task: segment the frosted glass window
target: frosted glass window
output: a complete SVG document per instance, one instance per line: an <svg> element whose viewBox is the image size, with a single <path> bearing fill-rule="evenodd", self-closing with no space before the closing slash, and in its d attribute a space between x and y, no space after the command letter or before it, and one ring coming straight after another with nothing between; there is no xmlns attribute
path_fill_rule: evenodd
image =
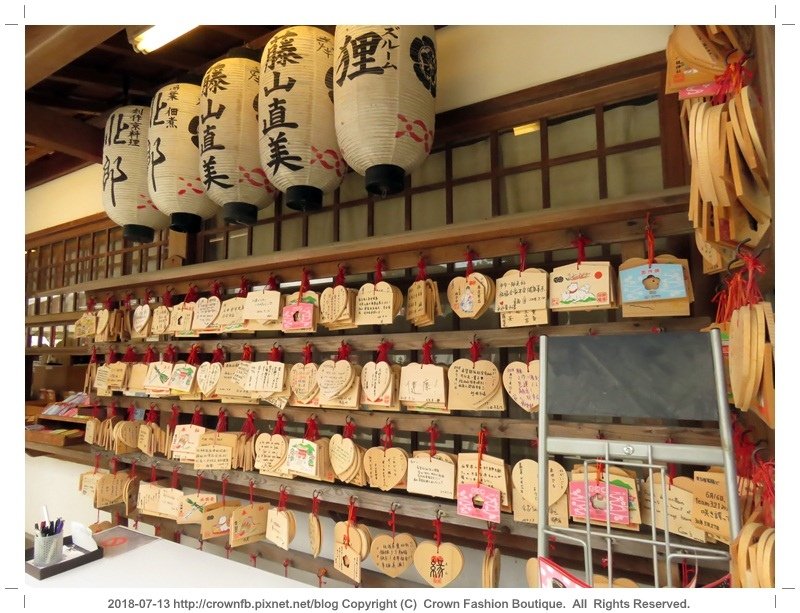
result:
<svg viewBox="0 0 800 613"><path fill-rule="evenodd" d="M309 245L325 245L333 242L333 212L327 207L320 211L309 215L309 222L308 235Z"/></svg>
<svg viewBox="0 0 800 613"><path fill-rule="evenodd" d="M292 219L284 219L281 224L281 251L297 249L303 246L302 241L303 217L297 217Z"/></svg>
<svg viewBox="0 0 800 613"><path fill-rule="evenodd" d="M339 225L340 235L340 241L348 241L367 238L367 205L360 205L358 206L340 209L340 221Z"/></svg>
<svg viewBox="0 0 800 613"><path fill-rule="evenodd" d="M561 206L591 202L599 199L599 185L597 161L592 159L583 161L553 166L550 170L550 193L551 207L555 208Z"/></svg>
<svg viewBox="0 0 800 613"><path fill-rule="evenodd" d="M548 126L548 144L549 158L553 158L596 149L597 145L596 122L595 115L592 113L586 116Z"/></svg>
<svg viewBox="0 0 800 613"><path fill-rule="evenodd" d="M420 193L412 196L412 230L420 230L433 228L444 226L446 222L446 195L444 189Z"/></svg>
<svg viewBox="0 0 800 613"><path fill-rule="evenodd" d="M660 131L657 99L647 104L621 106L604 111L605 145L611 146L660 136Z"/></svg>
<svg viewBox="0 0 800 613"><path fill-rule="evenodd" d="M345 176L340 186L340 202L347 202L367 197L367 193L364 184L365 180L364 177L354 172L348 172Z"/></svg>
<svg viewBox="0 0 800 613"><path fill-rule="evenodd" d="M224 234L221 233L217 235L206 236L204 244L203 261L216 261L223 258L224 250L224 246L223 242L225 239Z"/></svg>
<svg viewBox="0 0 800 613"><path fill-rule="evenodd" d="M253 242L252 251L253 255L262 255L272 253L274 249L274 224L267 224L257 225L253 227Z"/></svg>
<svg viewBox="0 0 800 613"><path fill-rule="evenodd" d="M234 258L247 257L247 229L232 230L228 235L228 258L230 259Z"/></svg>
<svg viewBox="0 0 800 613"><path fill-rule="evenodd" d="M509 168L533 162L537 162L541 160L541 137L539 131L522 134L518 136L514 135L513 131L502 133L499 138L501 167Z"/></svg>
<svg viewBox="0 0 800 613"><path fill-rule="evenodd" d="M455 223L488 219L491 217L491 192L490 181L487 180L453 187L453 219Z"/></svg>
<svg viewBox="0 0 800 613"><path fill-rule="evenodd" d="M491 166L489 138L472 144L456 147L452 149L453 163L453 177L457 178L469 176L490 171Z"/></svg>
<svg viewBox="0 0 800 613"><path fill-rule="evenodd" d="M381 236L391 234L395 234L403 232L405 228L405 197L395 197L384 200L376 200L374 204L374 218L373 227L375 236Z"/></svg>
<svg viewBox="0 0 800 613"><path fill-rule="evenodd" d="M412 186L419 186L445 181L445 169L446 155L444 151L430 154L416 170L412 172L411 179Z"/></svg>
<svg viewBox="0 0 800 613"><path fill-rule="evenodd" d="M508 175L501 179L500 188L500 206L501 214L507 214L542 209L542 194L541 171L536 170L528 172Z"/></svg>
<svg viewBox="0 0 800 613"><path fill-rule="evenodd" d="M614 198L636 193L640 193L659 190L663 188L661 153L659 146L608 156L606 161L608 185L608 197Z"/></svg>

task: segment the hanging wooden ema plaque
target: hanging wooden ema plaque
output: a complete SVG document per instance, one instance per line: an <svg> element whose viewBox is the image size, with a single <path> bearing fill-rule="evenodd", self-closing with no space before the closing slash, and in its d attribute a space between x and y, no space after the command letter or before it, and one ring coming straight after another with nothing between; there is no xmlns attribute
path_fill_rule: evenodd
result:
<svg viewBox="0 0 800 613"><path fill-rule="evenodd" d="M401 368L398 397L402 406L410 411L437 413L450 413L447 404L447 366L434 364L432 355L433 345L433 340L426 337L422 348L423 354L422 363L411 362Z"/></svg>
<svg viewBox="0 0 800 613"><path fill-rule="evenodd" d="M232 521L232 515L235 510L241 506L241 501L237 500L227 500L226 495L228 483L228 477L223 475L221 489L221 501L205 505L201 522L200 521L201 533L201 539L206 540L213 538L222 537L229 538Z"/></svg>
<svg viewBox="0 0 800 613"><path fill-rule="evenodd" d="M170 395L179 396L184 399L200 400L199 391L196 380L197 371L200 364L200 346L194 342L191 347L189 353L185 362L181 361L175 363L173 367L171 375L167 385L170 389Z"/></svg>
<svg viewBox="0 0 800 613"><path fill-rule="evenodd" d="M281 312L285 304L284 297L279 291L278 279L271 273L263 290L251 290L247 295L244 306L243 315L245 328L250 331L281 331Z"/></svg>
<svg viewBox="0 0 800 613"><path fill-rule="evenodd" d="M483 453L472 453L462 452L457 455L457 484L475 484L478 480L478 474L480 469L480 482L499 491L501 511L512 512L511 499L510 468L502 459Z"/></svg>
<svg viewBox="0 0 800 613"><path fill-rule="evenodd" d="M415 568L422 579L434 587L445 587L454 581L462 571L464 562L463 556L460 550L456 545L442 541L440 510L433 521L434 529L434 541L424 541L418 544L413 557Z"/></svg>
<svg viewBox="0 0 800 613"><path fill-rule="evenodd" d="M495 298L495 285L492 279L480 273L474 272L474 259L478 255L468 247L465 256L466 263L465 276L452 279L448 286L447 295L449 303L454 313L461 318L471 318L476 319L485 313L493 303Z"/></svg>
<svg viewBox="0 0 800 613"><path fill-rule="evenodd" d="M158 422L160 414L155 404L151 403L145 417L145 423L140 425L137 440L137 448L146 455L152 457L157 453L162 455L166 455L168 431L162 430Z"/></svg>
<svg viewBox="0 0 800 613"><path fill-rule="evenodd" d="M215 390L215 395L224 402L233 403L244 403L257 404L258 400L252 398L251 393L244 388L250 369L253 357L253 347L246 342L242 348L242 355L240 360L226 362L223 366Z"/></svg>
<svg viewBox="0 0 800 613"><path fill-rule="evenodd" d="M202 425L202 415L199 408L194 413L191 424L176 425L170 448L171 457L180 462L184 462L194 464L201 438L205 434L206 430Z"/></svg>
<svg viewBox="0 0 800 613"><path fill-rule="evenodd" d="M619 278L623 317L689 316L693 296L688 261L679 259L671 255L663 255L655 256L655 238L648 212L645 227L645 235L647 251L647 259L631 258L622 263L619 268Z"/></svg>
<svg viewBox="0 0 800 613"><path fill-rule="evenodd" d="M391 421L387 419L386 424L382 427L383 433L382 447L373 447L366 451L363 460L364 469L370 486L385 491L392 489L404 489L406 485L406 479L408 463L408 453L401 448L394 447L392 442L393 428Z"/></svg>
<svg viewBox="0 0 800 613"><path fill-rule="evenodd" d="M143 387L151 397L164 397L170 395L169 381L171 377L174 364L177 360L177 351L170 343L162 354L161 359L149 363Z"/></svg>
<svg viewBox="0 0 800 613"><path fill-rule="evenodd" d="M288 457L288 453L290 438L284 434L285 423L283 414L279 412L271 433L265 432L258 435L255 441L255 468L262 474L291 479L295 476L290 472L286 464Z"/></svg>
<svg viewBox="0 0 800 613"><path fill-rule="evenodd" d="M240 286L235 296L226 300L222 303L219 315L215 321L215 325L219 327L219 331L223 333L229 333L246 332L245 325L244 310L247 296L249 292L249 285L248 281L245 277L241 277Z"/></svg>
<svg viewBox="0 0 800 613"><path fill-rule="evenodd" d="M329 439L320 437L316 417L314 414L307 419L304 438L290 438L287 454L286 467L291 473L320 481L334 482L335 474L330 464L329 447Z"/></svg>
<svg viewBox="0 0 800 613"><path fill-rule="evenodd" d="M287 296L285 305L281 311L282 331L288 333L315 333L319 317L319 296L316 292L310 291L310 281L308 271L303 267L299 291Z"/></svg>
<svg viewBox="0 0 800 613"><path fill-rule="evenodd" d="M288 490L285 485L281 485L278 503L276 507L269 508L267 515L267 521L265 538L282 549L288 550L290 544L294 538L296 533L296 522L294 513L286 508L288 500Z"/></svg>
<svg viewBox="0 0 800 613"><path fill-rule="evenodd" d="M237 547L261 541L265 538L267 526L267 516L270 505L265 502L256 503L254 499L254 490L255 482L250 478L249 483L249 504L234 508L231 517L231 529L229 533L229 547Z"/></svg>
<svg viewBox="0 0 800 613"><path fill-rule="evenodd" d="M196 493L184 494L176 523L180 525L187 524L200 524L203 520L205 509L217 503L218 499L217 494L202 492L202 473L197 473L196 478Z"/></svg>
<svg viewBox="0 0 800 613"><path fill-rule="evenodd" d="M303 362L294 364L289 371L289 385L290 389L289 406L310 407L314 408L319 407L319 387L317 383L317 375L318 367L312 360L313 348L310 343L306 343L302 350L303 356Z"/></svg>
<svg viewBox="0 0 800 613"><path fill-rule="evenodd" d="M470 347L471 359L459 359L453 362L448 371L449 388L448 393L448 410L475 411L504 411L506 407L501 382L501 377L496 365L491 361L481 359L481 343L475 336Z"/></svg>
<svg viewBox="0 0 800 613"><path fill-rule="evenodd" d="M308 532L310 548L310 552L314 558L317 558L321 552L322 547L323 533L319 517L320 498L318 492L314 490L311 503L311 511L308 515Z"/></svg>
<svg viewBox="0 0 800 613"><path fill-rule="evenodd" d="M250 392L252 397L256 399L266 399L274 394L283 392L286 381L285 373L286 369L282 361L283 349L275 342L270 351L268 360L251 362L242 386L245 391Z"/></svg>
<svg viewBox="0 0 800 613"><path fill-rule="evenodd" d="M373 282L362 285L357 294L355 322L357 326L368 325L391 325L403 306L403 293L395 286L383 281L384 261L378 257Z"/></svg>
<svg viewBox="0 0 800 613"><path fill-rule="evenodd" d="M406 299L405 315L408 322L417 327L426 327L434 324L436 316L442 316L443 312L440 300L437 282L432 280L427 277L425 257L420 256L418 263L418 273L416 279L409 288Z"/></svg>
<svg viewBox="0 0 800 613"><path fill-rule="evenodd" d="M352 329L356 327L355 319L357 290L344 287L345 277L345 267L340 264L332 287L327 288L320 294L320 323L330 330Z"/></svg>
<svg viewBox="0 0 800 613"><path fill-rule="evenodd" d="M430 436L430 450L415 450L408 462L407 488L408 492L449 499L456 499L456 473L457 455L436 450L436 442L439 437L439 430L434 422L427 430Z"/></svg>
<svg viewBox="0 0 800 613"><path fill-rule="evenodd" d="M499 581L501 553L499 548L495 544L495 537L494 533L495 525L491 522L487 522L487 529L483 533L487 539L487 544L484 552L482 570L482 588L494 588L498 587Z"/></svg>
<svg viewBox="0 0 800 613"><path fill-rule="evenodd" d="M393 578L397 577L404 573L412 564L417 545L414 538L410 533L396 533L396 510L400 505L392 501L390 508L390 518L387 523L391 530L391 535L381 534L373 539L370 548L370 557L377 568L386 575Z"/></svg>
<svg viewBox="0 0 800 613"><path fill-rule="evenodd" d="M367 477L364 464L365 449L355 443L354 438L356 427L355 422L348 416L341 435L335 434L331 437L329 447L330 464L337 478L344 482L359 486L367 486Z"/></svg>
<svg viewBox="0 0 800 613"><path fill-rule="evenodd" d="M125 395L142 396L147 396L148 394L144 387L150 362L151 363L157 359L157 354L151 345L148 345L142 358L141 362L135 362L129 365L128 377L127 379Z"/></svg>
<svg viewBox="0 0 800 613"><path fill-rule="evenodd" d="M538 492L538 462L532 459L525 458L515 464L511 474L512 488L512 504L515 521L533 524L538 524L539 497ZM549 525L557 527L567 527L568 523L568 476L566 470L559 464L552 460L548 460L548 493Z"/></svg>
<svg viewBox="0 0 800 613"><path fill-rule="evenodd" d="M221 311L220 286L218 282L212 283L212 296L198 298L195 304L195 312L193 322L193 329L198 332L203 333L216 333L219 329L215 322Z"/></svg>
<svg viewBox="0 0 800 613"><path fill-rule="evenodd" d="M98 311L96 317L97 321L95 335L95 342L113 342L118 340L119 332L119 327L118 312L116 308L116 302L112 295L108 295L103 305L103 308Z"/></svg>
<svg viewBox="0 0 800 613"><path fill-rule="evenodd" d="M578 250L576 263L555 268L550 275L550 284L549 297L551 310L567 311L576 310L609 309L616 307L615 286L611 276L611 267L609 262L585 262L585 248L591 241L579 232L577 237L572 243Z"/></svg>
<svg viewBox="0 0 800 613"><path fill-rule="evenodd" d="M216 389L221 377L223 365L225 364L225 352L220 344L217 344L212 354L212 359L203 363L198 367L196 375L196 383L202 399L206 400L219 398L216 395Z"/></svg>
<svg viewBox="0 0 800 613"><path fill-rule="evenodd" d="M170 315L170 325L168 331L172 333L174 338L197 338L199 334L195 331L194 322L199 294L196 284L190 284L187 292L184 296L183 302L175 305L172 309Z"/></svg>
<svg viewBox="0 0 800 613"><path fill-rule="evenodd" d="M113 427L112 431L113 449L116 454L120 455L128 453L138 452L139 430L140 426L143 425L144 410L137 409L132 403L128 409L127 420L117 422Z"/></svg>
<svg viewBox="0 0 800 613"><path fill-rule="evenodd" d="M86 312L82 314L80 318L75 322L73 335L76 339L81 338L94 337L97 329L97 317L95 313L95 300L92 298L87 298Z"/></svg>
<svg viewBox="0 0 800 613"><path fill-rule="evenodd" d="M162 296L162 304L158 305L153 311L151 321L151 327L150 329L151 335L158 336L166 334L170 321L170 312L172 305L172 294L170 289L167 289Z"/></svg>
<svg viewBox="0 0 800 613"><path fill-rule="evenodd" d="M361 390L361 409L366 410L383 410L400 411L400 406L398 396L401 371L401 365L389 362L388 353L393 346L390 341L382 340L377 349L377 355L375 361L367 362L362 368L360 376Z"/></svg>
<svg viewBox="0 0 800 613"><path fill-rule="evenodd" d="M131 316L131 333L130 335L132 340L140 339L144 339L150 336L150 331L151 327L153 310L150 305L150 301L152 297L152 291L146 290L144 299L140 299L137 305L133 310Z"/></svg>
<svg viewBox="0 0 800 613"><path fill-rule="evenodd" d="M334 568L356 584L361 583L361 562L367 555L362 555L367 534L365 535L359 528L356 521L356 509L355 498L350 496L347 521L336 523L334 527ZM370 545L366 545L366 553L368 554Z"/></svg>
<svg viewBox="0 0 800 613"><path fill-rule="evenodd" d="M360 373L360 366L351 364L348 360L351 352L350 344L342 340L335 359L323 361L317 369L316 380L319 391L320 406L324 408L351 409L358 409L361 394Z"/></svg>
<svg viewBox="0 0 800 613"><path fill-rule="evenodd" d="M510 398L526 411L530 413L538 410L540 395L540 364L536 349L538 338L530 335L526 344L526 363L515 361L508 364L504 370L502 379L504 387Z"/></svg>
<svg viewBox="0 0 800 613"><path fill-rule="evenodd" d="M587 507L589 512L589 522L596 525L611 525L611 527L634 531L638 531L642 522L638 499L638 491L635 472L625 470L619 467L598 463L589 465L585 473L583 464L576 464L573 468L568 490L569 512L574 521L585 521Z"/></svg>
<svg viewBox="0 0 800 613"><path fill-rule="evenodd" d="M463 516L495 523L499 523L501 515L501 494L499 490L481 482L482 470L482 462L488 442L488 430L482 426L478 435L478 452L475 482L460 482L457 486L457 514Z"/></svg>
<svg viewBox="0 0 800 613"><path fill-rule="evenodd" d="M502 328L538 325L546 325L548 321L547 299L548 283L548 273L543 269L527 268L527 243L520 240L519 254L520 262L519 270L509 270L496 283L495 311L500 314L500 323Z"/></svg>

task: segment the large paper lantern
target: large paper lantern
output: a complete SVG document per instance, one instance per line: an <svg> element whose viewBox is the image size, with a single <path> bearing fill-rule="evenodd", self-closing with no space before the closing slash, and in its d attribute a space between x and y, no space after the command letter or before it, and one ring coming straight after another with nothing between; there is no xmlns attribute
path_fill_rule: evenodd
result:
<svg viewBox="0 0 800 613"><path fill-rule="evenodd" d="M258 210L273 203L273 191L260 164L258 127L259 51L243 48L237 48L228 53L225 58L214 63L207 71L202 81L200 103L200 153L199 170L208 196L223 209L225 222L251 225L256 222Z"/></svg>
<svg viewBox="0 0 800 613"><path fill-rule="evenodd" d="M171 229L181 232L196 232L200 230L202 219L213 217L219 210L218 206L207 198L203 181L198 171L199 161L199 112L200 86L192 83L180 82L165 86L155 93L151 106L150 127L148 140L149 158L149 173L148 188L151 199L160 210L169 215Z"/></svg>
<svg viewBox="0 0 800 613"><path fill-rule="evenodd" d="M333 191L342 180L346 167L338 145L334 123L333 96L332 92L334 43L333 36L318 28L306 26L284 28L274 35L266 45L261 60L261 88L259 96L260 142L261 161L271 183L284 193L284 202L289 208L305 211L321 209L323 193Z"/></svg>
<svg viewBox="0 0 800 613"><path fill-rule="evenodd" d="M424 161L432 145L434 132L436 83L436 57L433 26L336 26L335 28L334 94L335 124L339 144L347 164L365 177L367 192L378 195L394 194L404 189L405 174L412 171Z"/></svg>
<svg viewBox="0 0 800 613"><path fill-rule="evenodd" d="M150 198L147 185L148 175L148 129L150 118L150 109L146 106L130 105L117 108L111 113L105 125L103 155L103 206L109 218L122 227L124 238L135 242L148 243L154 240L154 230L166 228L170 219L158 210Z"/></svg>

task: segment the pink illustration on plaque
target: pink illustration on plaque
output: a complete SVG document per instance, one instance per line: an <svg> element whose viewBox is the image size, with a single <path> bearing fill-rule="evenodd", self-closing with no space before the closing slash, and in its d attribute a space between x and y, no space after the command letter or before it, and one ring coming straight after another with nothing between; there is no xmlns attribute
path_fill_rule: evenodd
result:
<svg viewBox="0 0 800 613"><path fill-rule="evenodd" d="M285 306L282 312L282 328L285 330L304 330L312 327L313 323L313 313L314 305L310 303L302 302L298 304L293 304Z"/></svg>
<svg viewBox="0 0 800 613"><path fill-rule="evenodd" d="M586 483L582 481L572 481L569 485L569 503L570 515L576 519L585 518L587 503L587 489L589 498L588 503L590 520L606 521L609 516L611 523L626 525L630 523L629 506L629 495L627 489L616 485L608 484L608 491L606 483L593 481Z"/></svg>
<svg viewBox="0 0 800 613"><path fill-rule="evenodd" d="M457 489L457 514L464 516L496 523L500 522L501 516L500 512L501 492L497 489L488 486L471 483L472 484L458 484Z"/></svg>
<svg viewBox="0 0 800 613"><path fill-rule="evenodd" d="M541 588L589 588L590 586L577 578L558 565L553 562L548 558L544 557L539 557L539 566L540 584Z"/></svg>

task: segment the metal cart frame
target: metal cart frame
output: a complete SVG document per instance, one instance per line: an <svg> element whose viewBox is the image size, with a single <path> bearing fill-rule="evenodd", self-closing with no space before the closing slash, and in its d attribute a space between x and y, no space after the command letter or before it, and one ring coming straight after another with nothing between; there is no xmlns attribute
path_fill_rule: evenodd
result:
<svg viewBox="0 0 800 613"><path fill-rule="evenodd" d="M548 519L548 460L551 455L563 455L583 458L585 483L588 490L588 465L600 460L605 466L606 499L610 498L609 465L646 469L649 476L650 499L655 506L654 473L660 473L662 494L665 504L668 499L665 463L721 465L724 469L731 541L737 536L740 529L740 512L731 427L727 397L720 333L715 329L708 334L713 366L721 446L711 446L577 438L552 437L548 436L548 412L554 412L555 407L548 406L548 337L540 336L540 405L538 413L538 507L537 556L547 557L550 537L583 547L587 584L592 585L594 572L592 554L595 543L604 541L607 554L607 574L610 587L614 577L613 562L614 546L625 544L638 545L638 550L651 552L655 586L673 587L669 564L681 560L728 561L729 551L694 545L690 540L669 533L669 513L664 512L664 531L655 527L655 508L650 533L629 533L611 528L610 513L606 513L606 526L600 526L590 523L588 497L584 526L578 527L573 524L566 528L550 527ZM666 582L661 582L659 560L666 561Z"/></svg>

